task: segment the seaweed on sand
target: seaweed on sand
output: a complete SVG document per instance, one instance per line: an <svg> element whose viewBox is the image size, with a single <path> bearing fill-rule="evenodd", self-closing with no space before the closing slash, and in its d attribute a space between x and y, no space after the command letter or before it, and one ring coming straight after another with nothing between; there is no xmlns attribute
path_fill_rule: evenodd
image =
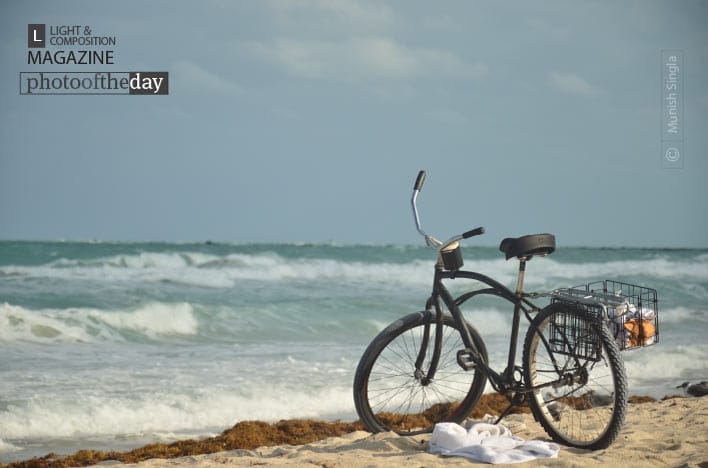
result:
<svg viewBox="0 0 708 468"><path fill-rule="evenodd" d="M5 468L57 468L87 466L111 460L126 463L135 463L154 458L164 459L205 454L240 449L251 450L259 447L279 445L300 445L364 429L362 422L331 422L295 419L296 420L284 420L271 424L260 421L242 421L215 437L199 440L183 440L168 444L152 444L126 452L82 450L71 455L63 456L52 453L45 456L7 464ZM508 400L502 394L484 394L470 415L474 419L478 419L487 414L498 415L508 407ZM429 418L435 418L436 407L433 407L420 416L423 427L429 424ZM656 400L646 397L631 397L629 401L638 403ZM529 413L528 406L514 407L511 413Z"/></svg>

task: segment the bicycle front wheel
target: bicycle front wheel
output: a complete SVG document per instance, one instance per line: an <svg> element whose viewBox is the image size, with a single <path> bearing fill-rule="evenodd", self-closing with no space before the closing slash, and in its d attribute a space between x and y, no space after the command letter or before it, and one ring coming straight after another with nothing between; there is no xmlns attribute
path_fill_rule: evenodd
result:
<svg viewBox="0 0 708 468"><path fill-rule="evenodd" d="M457 352L465 348L458 328L450 313L443 313L441 325L437 326L435 312L425 311L408 315L390 325L373 340L360 360L354 380L354 398L357 411L366 428L371 432L394 431L402 435L412 435L431 431L436 422L461 422L477 404L486 384L486 374L475 368L465 372L457 362ZM480 336L472 326L467 324L473 343L486 363L487 353ZM441 333L441 347L433 379L428 378L430 368L433 363L436 333ZM422 363L416 368L416 361Z"/></svg>
<svg viewBox="0 0 708 468"><path fill-rule="evenodd" d="M524 345L524 369L526 384L532 390L528 395L529 405L536 419L553 440L571 446L594 450L608 447L616 438L621 430L626 410L627 386L624 366L616 344L603 321L574 305L565 303L554 303L542 310L529 326Z"/></svg>

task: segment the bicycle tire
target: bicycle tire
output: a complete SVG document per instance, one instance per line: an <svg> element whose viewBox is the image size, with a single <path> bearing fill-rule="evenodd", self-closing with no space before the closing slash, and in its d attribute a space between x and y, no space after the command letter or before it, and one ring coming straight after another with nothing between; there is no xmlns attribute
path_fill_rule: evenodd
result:
<svg viewBox="0 0 708 468"><path fill-rule="evenodd" d="M524 343L524 375L527 386L532 390L527 396L530 407L535 418L554 441L567 445L584 449L596 450L608 447L620 433L626 413L627 401L627 381L623 363L618 347L601 318L596 318L578 307L564 303L554 303L543 309L530 325ZM537 386L554 381L555 385L538 388ZM567 324L565 331L558 332L563 328L559 324Z"/></svg>
<svg viewBox="0 0 708 468"><path fill-rule="evenodd" d="M413 435L432 431L435 423L445 421L460 423L470 412L478 402L486 384L486 374L476 368L465 372L456 361L457 351L465 348L453 317L445 311L442 318L443 338L437 371L432 381L424 384L422 378L427 372L432 354L432 344L427 347L421 373L416 371L415 364L425 327L429 326L429 340L433 342L436 331L436 314L430 311L422 311L401 318L384 329L370 344L360 359L354 381L354 397L357 413L368 430L374 433L388 431L393 431L401 435ZM469 323L465 322L477 350L487 363L487 353L483 341L476 330Z"/></svg>

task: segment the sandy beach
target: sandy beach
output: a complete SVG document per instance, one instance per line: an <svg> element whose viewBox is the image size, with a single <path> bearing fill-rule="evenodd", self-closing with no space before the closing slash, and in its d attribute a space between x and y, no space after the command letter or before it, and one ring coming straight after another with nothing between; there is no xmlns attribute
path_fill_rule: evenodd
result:
<svg viewBox="0 0 708 468"><path fill-rule="evenodd" d="M656 402L630 405L623 432L610 448L594 452L562 446L557 458L530 461L519 465L561 467L618 466L630 464L634 467L674 466L708 468L708 398L677 398ZM443 457L427 453L429 436L401 437L393 433L371 434L360 430L341 437L331 438L305 445L265 447L253 450L239 450L165 460L152 459L133 465L142 468L172 467L201 468L221 466L314 467L348 467L355 466L378 467L403 466L437 467L458 466L481 466L485 464L458 457ZM525 439L550 440L529 414L516 414L508 417L505 421L515 435Z"/></svg>

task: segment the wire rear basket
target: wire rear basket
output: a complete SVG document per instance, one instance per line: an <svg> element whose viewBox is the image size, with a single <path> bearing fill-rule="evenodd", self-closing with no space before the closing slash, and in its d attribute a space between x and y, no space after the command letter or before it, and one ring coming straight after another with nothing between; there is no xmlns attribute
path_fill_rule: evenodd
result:
<svg viewBox="0 0 708 468"><path fill-rule="evenodd" d="M549 326L549 345L552 351L556 353L580 357L585 360L598 361L601 355L601 341L599 335L600 326L603 310L601 305L581 304L561 298L553 298L552 303L563 303L573 309L581 309L582 315L561 313L552 314Z"/></svg>
<svg viewBox="0 0 708 468"><path fill-rule="evenodd" d="M552 302L565 302L581 309L595 319L605 321L620 350L625 350L648 346L655 344L659 341L658 306L657 291L653 289L612 280L601 280L580 286L555 290L551 294ZM594 338L599 341L599 337Z"/></svg>

